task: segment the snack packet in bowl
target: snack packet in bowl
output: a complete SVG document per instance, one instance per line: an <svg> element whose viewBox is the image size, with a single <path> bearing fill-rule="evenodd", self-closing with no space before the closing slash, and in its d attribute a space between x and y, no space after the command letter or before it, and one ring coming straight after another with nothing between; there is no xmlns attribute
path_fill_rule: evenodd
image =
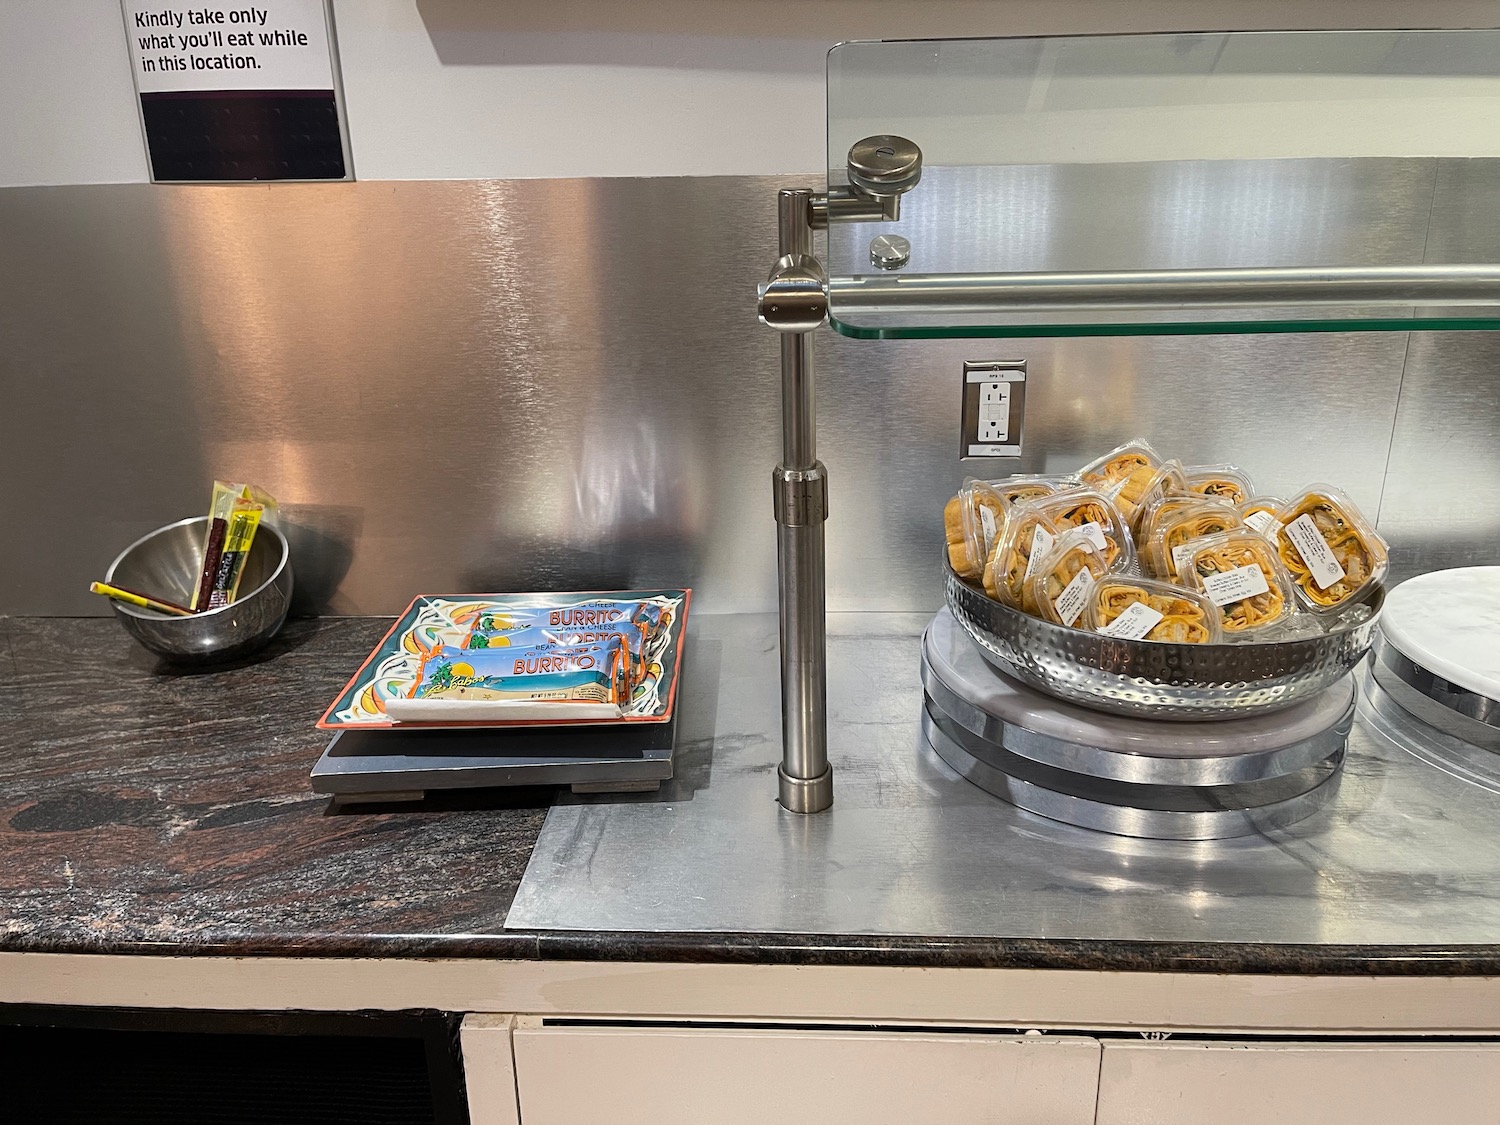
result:
<svg viewBox="0 0 1500 1125"><path fill-rule="evenodd" d="M1026 581L1054 544L1061 531L1056 524L1032 503L1022 502L1011 507L1003 533L999 536L984 569L982 580L985 591L989 596L1016 609L1022 608L1025 594Z"/></svg>
<svg viewBox="0 0 1500 1125"><path fill-rule="evenodd" d="M1191 541L1244 527L1243 521L1237 509L1227 502L1200 497L1172 507L1168 514L1160 516L1154 524L1153 537L1149 545L1149 563L1147 569L1164 580L1175 581L1180 578L1185 555Z"/></svg>
<svg viewBox="0 0 1500 1125"><path fill-rule="evenodd" d="M1078 477L1063 476L1029 475L1019 474L988 482L1012 504L1044 497L1066 489L1079 486L1082 482Z"/></svg>
<svg viewBox="0 0 1500 1125"><path fill-rule="evenodd" d="M1383 578L1388 568L1388 546L1346 494L1331 486L1318 484L1292 498L1275 516L1280 526L1274 534L1278 554L1292 576L1298 598L1306 607L1319 614L1335 611L1361 596Z"/></svg>
<svg viewBox="0 0 1500 1125"><path fill-rule="evenodd" d="M1280 526L1276 518L1277 512L1286 505L1284 500L1274 496L1262 495L1252 497L1237 506L1242 518L1247 526L1274 541L1276 533Z"/></svg>
<svg viewBox="0 0 1500 1125"><path fill-rule="evenodd" d="M1217 643L1220 639L1219 614L1215 606L1200 593L1174 585L1149 579L1110 575L1096 584L1090 598L1086 620L1089 628L1098 633L1123 639L1193 644Z"/></svg>
<svg viewBox="0 0 1500 1125"><path fill-rule="evenodd" d="M944 510L944 521L950 565L958 575L972 581L981 578L985 563L1004 524L1010 502L991 483L972 479L965 482L958 495L949 501Z"/></svg>
<svg viewBox="0 0 1500 1125"><path fill-rule="evenodd" d="M1082 618L1094 586L1109 570L1103 554L1094 544L1092 537L1083 528L1074 528L1063 533L1026 581L1026 593L1021 609L1025 612L1063 626L1074 627Z"/></svg>
<svg viewBox="0 0 1500 1125"><path fill-rule="evenodd" d="M1080 487L1059 492L1032 502L1049 517L1062 531L1080 527L1088 533L1096 548L1103 553L1107 566L1112 570L1127 570L1135 560L1135 548L1130 532L1114 503L1096 489Z"/></svg>
<svg viewBox="0 0 1500 1125"><path fill-rule="evenodd" d="M1276 624L1294 612L1290 578L1267 539L1248 529L1242 529L1191 541L1179 564L1179 572L1191 587L1204 593L1219 609L1221 627L1228 640L1245 637Z"/></svg>
<svg viewBox="0 0 1500 1125"><path fill-rule="evenodd" d="M1222 500L1238 505L1255 495L1255 488L1248 474L1236 466L1226 465L1191 466L1184 469L1187 486L1192 493Z"/></svg>

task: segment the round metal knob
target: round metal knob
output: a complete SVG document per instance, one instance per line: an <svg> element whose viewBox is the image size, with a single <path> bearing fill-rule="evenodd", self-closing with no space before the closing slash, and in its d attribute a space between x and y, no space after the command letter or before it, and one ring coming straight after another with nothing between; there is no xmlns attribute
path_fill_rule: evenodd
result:
<svg viewBox="0 0 1500 1125"><path fill-rule="evenodd" d="M872 239L869 249L871 264L877 268L889 270L899 269L910 261L911 247L909 240L901 236L892 234L881 234Z"/></svg>
<svg viewBox="0 0 1500 1125"><path fill-rule="evenodd" d="M922 155L920 148L908 139L892 135L880 135L865 138L855 143L849 151L847 169L851 184L876 197L902 193L915 186L921 177Z"/></svg>

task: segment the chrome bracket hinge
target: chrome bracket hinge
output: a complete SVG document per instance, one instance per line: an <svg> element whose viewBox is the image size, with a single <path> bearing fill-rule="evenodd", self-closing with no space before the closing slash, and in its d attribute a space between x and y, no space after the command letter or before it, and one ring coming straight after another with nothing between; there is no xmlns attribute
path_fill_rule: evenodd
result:
<svg viewBox="0 0 1500 1125"><path fill-rule="evenodd" d="M828 314L828 285L827 274L816 257L806 254L789 254L778 259L766 282L759 286L758 315L762 322L778 331L791 333L812 331L824 323Z"/></svg>
<svg viewBox="0 0 1500 1125"><path fill-rule="evenodd" d="M828 193L813 196L810 203L809 223L815 229L827 229L830 223L841 221L899 221L901 214L901 197L915 187L922 177L923 157L920 148L908 139L892 135L876 135L857 141L849 151L847 163L848 185L831 185Z"/></svg>
<svg viewBox="0 0 1500 1125"><path fill-rule="evenodd" d="M804 526L826 521L828 514L827 471L821 462L815 462L812 468L804 470L792 470L779 465L773 470L773 499L776 522L784 526Z"/></svg>

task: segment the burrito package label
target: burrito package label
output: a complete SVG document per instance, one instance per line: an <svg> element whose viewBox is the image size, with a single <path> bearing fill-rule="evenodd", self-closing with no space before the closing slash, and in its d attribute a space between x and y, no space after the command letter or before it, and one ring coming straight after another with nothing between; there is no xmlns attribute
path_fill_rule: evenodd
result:
<svg viewBox="0 0 1500 1125"><path fill-rule="evenodd" d="M549 700L591 702L620 702L620 689L625 683L621 641L617 636L606 643L472 649L441 649L428 663L412 697L423 699L486 700Z"/></svg>
<svg viewBox="0 0 1500 1125"><path fill-rule="evenodd" d="M419 597L414 601L317 723L323 729L368 729L393 725L385 703L400 700L403 720L411 713L438 714L436 707L410 707L411 701L454 701L469 704L463 714L474 714L476 702L554 702L574 705L557 711L558 721L590 704L617 717L592 719L601 722L664 722L671 718L680 668L683 632L691 591L651 590L598 594L519 594ZM467 725L546 725L547 718L477 721ZM525 714L548 714L548 708L530 708ZM423 724L404 720L403 728Z"/></svg>

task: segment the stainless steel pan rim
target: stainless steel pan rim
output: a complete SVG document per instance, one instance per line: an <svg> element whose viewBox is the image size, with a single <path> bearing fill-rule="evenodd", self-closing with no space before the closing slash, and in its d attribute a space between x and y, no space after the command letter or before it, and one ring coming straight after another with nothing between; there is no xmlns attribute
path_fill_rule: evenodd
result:
<svg viewBox="0 0 1500 1125"><path fill-rule="evenodd" d="M1368 619L1316 637L1256 643L1198 645L1122 640L1052 624L1000 604L958 577L944 559L946 603L988 663L1051 695L1110 713L1165 720L1229 719L1283 709L1320 692L1351 671L1371 648L1384 595L1379 589L1365 600L1373 610Z"/></svg>

